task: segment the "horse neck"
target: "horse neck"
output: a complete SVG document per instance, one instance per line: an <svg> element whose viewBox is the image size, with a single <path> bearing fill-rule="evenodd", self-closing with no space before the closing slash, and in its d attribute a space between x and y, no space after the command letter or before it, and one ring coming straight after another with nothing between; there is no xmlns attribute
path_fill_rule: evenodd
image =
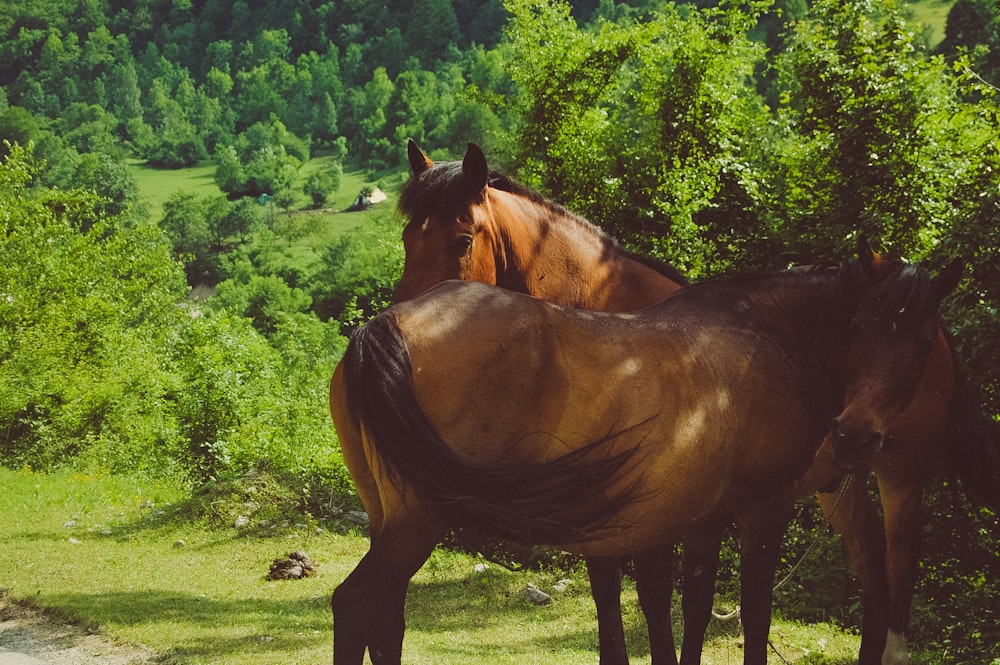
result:
<svg viewBox="0 0 1000 665"><path fill-rule="evenodd" d="M787 357L803 371L818 378L816 387L825 386L830 387L834 395L842 397L844 388L841 384L846 381L847 350L849 341L849 325L852 309L851 303L855 295L849 292L852 287L839 277L832 274L808 274L785 272L762 278L765 288L753 291L746 306L754 316L784 350ZM770 279L778 287L772 290Z"/></svg>
<svg viewBox="0 0 1000 665"><path fill-rule="evenodd" d="M491 188L492 219L495 225L497 282L500 286L570 307L613 312L635 311L658 302L680 289L680 285L665 275L635 259L617 245L615 241L587 221L563 209Z"/></svg>

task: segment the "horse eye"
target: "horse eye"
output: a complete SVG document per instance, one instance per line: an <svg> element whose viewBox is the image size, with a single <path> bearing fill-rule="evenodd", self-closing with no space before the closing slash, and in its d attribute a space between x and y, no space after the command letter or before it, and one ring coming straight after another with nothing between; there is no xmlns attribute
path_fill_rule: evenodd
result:
<svg viewBox="0 0 1000 665"><path fill-rule="evenodd" d="M463 234L456 237L454 244L454 250L456 254L460 256L466 254L473 244L473 238L471 235Z"/></svg>

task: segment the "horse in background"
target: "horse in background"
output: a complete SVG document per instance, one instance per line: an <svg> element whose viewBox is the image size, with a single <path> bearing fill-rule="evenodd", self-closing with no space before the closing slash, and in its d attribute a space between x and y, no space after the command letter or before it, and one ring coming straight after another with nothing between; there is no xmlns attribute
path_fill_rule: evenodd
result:
<svg viewBox="0 0 1000 665"><path fill-rule="evenodd" d="M472 524L508 539L547 544L589 556L620 556L669 544L699 523L716 523L735 513L741 529L746 664L765 663L774 567L798 483L828 433L834 460L847 468L864 468L880 453L886 423L911 402L938 332L937 305L956 284L962 268L955 263L933 279L922 269L904 264L878 279L871 254L842 266L705 281L638 313L610 314L564 308L502 289L468 282L449 282L389 309L356 332L343 361L347 411L361 432L382 507L382 525L367 555L333 595L335 664L360 664L366 647L375 663L399 663L404 629L403 608L407 585L449 525Z"/></svg>

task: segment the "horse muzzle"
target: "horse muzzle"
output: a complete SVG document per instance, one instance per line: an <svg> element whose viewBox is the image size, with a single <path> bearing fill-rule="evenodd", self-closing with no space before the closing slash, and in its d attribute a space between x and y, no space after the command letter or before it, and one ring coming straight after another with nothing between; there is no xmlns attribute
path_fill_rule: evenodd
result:
<svg viewBox="0 0 1000 665"><path fill-rule="evenodd" d="M834 420L831 433L832 443L831 447L834 461L837 466L850 472L868 471L872 467L876 455L881 451L884 441L884 433L868 428L853 426L838 418Z"/></svg>

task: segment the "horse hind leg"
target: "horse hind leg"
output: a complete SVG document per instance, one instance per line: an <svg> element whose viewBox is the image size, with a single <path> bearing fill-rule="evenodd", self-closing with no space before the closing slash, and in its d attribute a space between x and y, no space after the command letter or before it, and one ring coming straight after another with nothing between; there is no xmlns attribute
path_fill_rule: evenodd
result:
<svg viewBox="0 0 1000 665"><path fill-rule="evenodd" d="M741 603L744 632L744 665L766 665L773 598L773 584L783 536L792 513L792 502L776 501L740 516L738 520L740 528L741 544L740 574L741 582Z"/></svg>
<svg viewBox="0 0 1000 665"><path fill-rule="evenodd" d="M404 608L406 593L410 579L428 558L443 532L443 528L434 520L414 520L406 524L386 526L373 541L371 548L356 568L335 591L331 599L334 633L334 665L361 665L366 647L373 665L399 665L401 658L403 635L405 631Z"/></svg>
<svg viewBox="0 0 1000 665"><path fill-rule="evenodd" d="M617 557L586 557L586 563L591 589L597 612L600 658L600 665L628 665L628 658L625 641L621 609L621 568Z"/></svg>
<svg viewBox="0 0 1000 665"><path fill-rule="evenodd" d="M674 554L672 545L647 551L635 556L635 575L639 602L646 620L649 638L651 661L653 665L678 665L671 618L671 607L673 588L673 566Z"/></svg>
<svg viewBox="0 0 1000 665"><path fill-rule="evenodd" d="M700 665L705 635L711 618L714 599L720 549L725 526L721 524L702 526L686 535L683 542L684 580L682 594L682 609L684 620L684 630L680 665Z"/></svg>

